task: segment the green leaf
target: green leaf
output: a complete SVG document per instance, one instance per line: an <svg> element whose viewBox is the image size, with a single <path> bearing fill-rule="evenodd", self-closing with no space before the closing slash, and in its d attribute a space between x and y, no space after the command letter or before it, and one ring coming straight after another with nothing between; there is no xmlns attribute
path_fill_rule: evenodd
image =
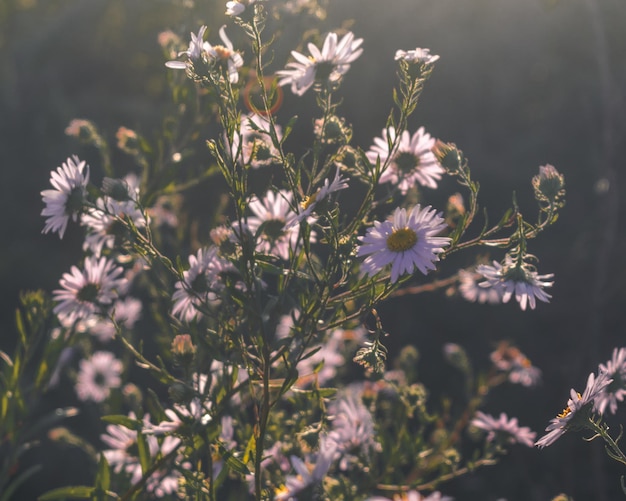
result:
<svg viewBox="0 0 626 501"><path fill-rule="evenodd" d="M284 128L281 143L285 141L292 131L295 124L298 119L298 115L294 115L288 122Z"/></svg>
<svg viewBox="0 0 626 501"><path fill-rule="evenodd" d="M103 491L107 491L110 486L110 470L109 465L104 454L101 454L98 466L98 471L96 479L96 488Z"/></svg>
<svg viewBox="0 0 626 501"><path fill-rule="evenodd" d="M149 468L150 467L151 457L147 440L144 434L138 431L137 436L137 441L139 458L142 469L142 473L145 475Z"/></svg>
<svg viewBox="0 0 626 501"><path fill-rule="evenodd" d="M35 473L42 469L42 465L34 465L22 473L16 478L13 480L0 497L0 501L10 501L12 495L16 489Z"/></svg>
<svg viewBox="0 0 626 501"><path fill-rule="evenodd" d="M38 498L38 501L44 501L70 498L71 499L87 499L91 497L95 487L87 486L71 486L69 487L64 487L52 490L43 495Z"/></svg>

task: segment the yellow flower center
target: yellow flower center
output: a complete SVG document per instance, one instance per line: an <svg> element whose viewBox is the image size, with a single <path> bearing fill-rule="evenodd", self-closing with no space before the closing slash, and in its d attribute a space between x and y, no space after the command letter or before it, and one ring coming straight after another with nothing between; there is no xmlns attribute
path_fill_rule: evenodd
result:
<svg viewBox="0 0 626 501"><path fill-rule="evenodd" d="M416 243L418 239L417 234L410 228L407 227L395 230L392 234L387 237L386 244L388 249L393 252L402 252L411 249Z"/></svg>
<svg viewBox="0 0 626 501"><path fill-rule="evenodd" d="M571 410L568 405L559 415L558 413L557 418L563 419L571 413ZM578 401L579 400L583 399L582 398L581 394L577 392Z"/></svg>
<svg viewBox="0 0 626 501"><path fill-rule="evenodd" d="M217 45L213 47L213 48L217 56L217 58L223 60L227 60L232 55L232 51L229 49L225 47L220 45Z"/></svg>
<svg viewBox="0 0 626 501"><path fill-rule="evenodd" d="M304 198L300 205L302 209L306 210L309 207L314 203L315 203L318 193L316 193L312 195Z"/></svg>

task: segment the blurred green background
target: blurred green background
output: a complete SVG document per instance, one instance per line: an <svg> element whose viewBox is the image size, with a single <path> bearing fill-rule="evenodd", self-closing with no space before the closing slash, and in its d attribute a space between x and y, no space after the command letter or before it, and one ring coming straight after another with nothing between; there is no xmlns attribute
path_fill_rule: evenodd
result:
<svg viewBox="0 0 626 501"><path fill-rule="evenodd" d="M395 80L394 50L428 47L441 57L411 123L413 131L422 124L433 136L456 143L469 158L474 177L481 183L481 198L494 220L508 205L515 190L522 212L530 216L536 210L529 181L541 165L552 162L567 178L567 204L558 223L529 246L539 258L539 273L555 273L552 303L524 313L514 303L497 307L472 305L443 294L397 298L381 308L392 350L411 342L421 349L421 372L428 386L454 389L458 376L442 362L441 345L451 341L462 345L484 366L496 340L512 339L543 372L543 385L536 389L503 387L487 403L487 411L519 416L521 424L540 432L565 405L570 387L582 388L589 372L608 359L614 346L626 346L626 237L622 194L626 153L626 4L621 0L331 0L320 30L336 29L347 19L353 19L350 29L365 39L363 56L354 63L344 82L343 114L354 127L354 143L366 149L385 124ZM92 119L111 141L121 124L149 135L157 130L159 117L168 106L166 71L156 35L168 28L185 38L204 21L214 30L226 21L223 1L157 0L0 0L0 214L3 238L0 247L0 349L12 346L14 311L20 289L55 288L59 278L80 256L81 232L71 227L62 242L54 235L40 235L43 224L40 191L48 187L49 173L75 152L93 164L92 180L100 180L95 152L79 148L63 131L72 118ZM606 458L600 443L587 444L571 433L545 451L515 449L499 466L462 479L444 491L462 500L547 500L563 491L578 500L619 500L619 469ZM307 26L293 22L278 42L274 69L279 69ZM52 486L83 481L72 476L71 464L51 464L38 478ZM312 93L297 99L287 91L281 114L311 117L314 103ZM448 273L471 263L470 255L443 263ZM626 412L622 411L609 424L626 423ZM448 195L457 189L451 181L441 187Z"/></svg>

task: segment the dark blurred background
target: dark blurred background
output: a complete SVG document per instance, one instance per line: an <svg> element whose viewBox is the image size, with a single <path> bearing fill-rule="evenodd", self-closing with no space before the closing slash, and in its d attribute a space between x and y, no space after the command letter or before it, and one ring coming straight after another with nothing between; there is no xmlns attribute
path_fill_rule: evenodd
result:
<svg viewBox="0 0 626 501"><path fill-rule="evenodd" d="M391 102L391 90L395 82L394 50L428 47L441 57L411 122L411 131L423 124L433 136L456 143L469 159L475 179L481 183L481 204L488 207L494 221L509 204L514 190L522 211L530 217L536 211L530 181L540 165L552 162L567 178L567 204L557 224L530 244L530 251L539 257L539 273L555 273L552 302L522 313L515 303L493 307L470 304L441 294L395 298L381 309L392 351L409 342L421 350L420 370L428 386L455 386L455 373L444 364L440 349L446 341L459 343L484 367L497 340L513 340L544 373L540 388L501 387L486 403L488 413L506 412L539 433L566 404L570 387L583 390L587 375L608 359L614 346L626 346L626 235L620 194L624 182L626 87L626 5L623 0L386 0L331 0L321 31L338 28L346 18L355 20L350 29L365 39L363 56L354 63L345 80L342 113L354 127L354 143L366 149L383 127ZM49 173L75 152L96 164L95 153L80 148L63 131L73 117L93 120L110 139L121 124L149 135L167 105L167 80L157 33L169 28L187 39L190 30L207 21L214 31L226 21L223 1L127 0L1 0L0 5L0 209L3 236L0 251L0 348L8 350L14 337L13 317L20 289L55 288L59 278L80 256L81 235L71 227L62 242L54 235L42 235L40 191L48 187ZM600 443L584 443L579 435L569 434L544 451L514 449L500 465L463 478L443 490L461 500L548 500L562 491L579 500L620 500L619 475L626 472L607 460ZM302 27L295 22L278 42L276 70L300 38ZM39 477L53 486L80 482L66 465L58 471L47 469ZM312 93L298 99L286 92L283 109L302 114L314 106ZM473 255L444 262L444 274L471 263ZM625 411L608 420L614 430L626 420ZM457 187L450 181L441 188L451 194Z"/></svg>

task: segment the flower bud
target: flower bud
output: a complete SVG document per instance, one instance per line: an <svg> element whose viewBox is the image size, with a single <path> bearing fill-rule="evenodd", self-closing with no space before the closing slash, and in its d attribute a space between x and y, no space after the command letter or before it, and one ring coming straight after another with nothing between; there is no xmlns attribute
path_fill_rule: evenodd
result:
<svg viewBox="0 0 626 501"><path fill-rule="evenodd" d="M441 140L437 140L433 149L433 153L442 166L452 173L456 172L460 168L462 160L462 155L454 143L445 143Z"/></svg>
<svg viewBox="0 0 626 501"><path fill-rule="evenodd" d="M171 350L175 360L179 365L185 366L191 363L195 355L197 349L193 343L189 334L178 334L172 342Z"/></svg>
<svg viewBox="0 0 626 501"><path fill-rule="evenodd" d="M556 202L565 194L564 185L564 176L558 172L554 166L547 164L547 165L539 167L539 174L532 178L532 183L535 193L535 197L538 201L550 203L551 204Z"/></svg>

